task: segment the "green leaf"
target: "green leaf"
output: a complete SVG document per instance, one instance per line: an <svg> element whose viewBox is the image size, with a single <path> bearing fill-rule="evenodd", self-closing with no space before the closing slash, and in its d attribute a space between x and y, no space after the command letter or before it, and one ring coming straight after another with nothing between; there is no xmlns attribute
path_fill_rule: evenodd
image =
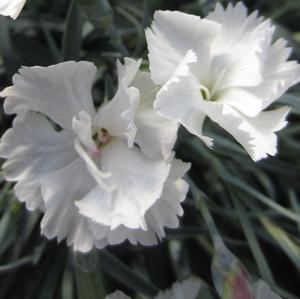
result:
<svg viewBox="0 0 300 299"><path fill-rule="evenodd" d="M75 273L77 292L79 299L100 299L104 298L106 293L103 279L102 274L100 270L98 270L97 263L97 256L94 250L90 253L86 254L76 254L75 259Z"/></svg>
<svg viewBox="0 0 300 299"><path fill-rule="evenodd" d="M6 17L0 16L0 41L1 39L0 48L0 53L3 59L5 67L6 67L6 74L10 81L11 80L11 76L13 76L17 71L20 65L20 58L17 54L14 47L13 46L11 39L9 27L9 21Z"/></svg>
<svg viewBox="0 0 300 299"><path fill-rule="evenodd" d="M231 191L231 196L233 200L244 232L247 239L253 255L255 259L256 263L263 278L266 281L272 286L276 285L275 284L272 273L265 258L257 239L250 221L247 214L244 209L244 208L240 203L239 201Z"/></svg>
<svg viewBox="0 0 300 299"><path fill-rule="evenodd" d="M29 264L33 263L34 257L32 256L27 256L29 257L24 257L14 262L4 265L0 265L0 274L8 272L13 271L27 264Z"/></svg>
<svg viewBox="0 0 300 299"><path fill-rule="evenodd" d="M112 24L113 16L113 12L111 7L108 1L106 0L74 0L74 2L86 17L88 21L92 23L96 28L100 28L101 29L110 27Z"/></svg>
<svg viewBox="0 0 300 299"><path fill-rule="evenodd" d="M98 255L99 259L99 265L106 273L110 275L117 280L133 290L140 292L146 295L155 296L160 290L153 284L137 274L108 251L106 250L101 250Z"/></svg>
<svg viewBox="0 0 300 299"><path fill-rule="evenodd" d="M232 185L237 187L242 190L251 195L258 200L271 208L284 216L290 219L299 223L300 221L300 216L291 211L275 202L259 192L239 179L230 174L226 171L222 176L224 180Z"/></svg>
<svg viewBox="0 0 300 299"><path fill-rule="evenodd" d="M261 217L261 221L266 230L267 230L274 239L281 247L282 249L287 255L299 270L300 270L300 247L294 242L293 241L284 230L277 225L266 217Z"/></svg>
<svg viewBox="0 0 300 299"><path fill-rule="evenodd" d="M62 61L73 60L79 60L82 38L83 22L81 14L79 9L75 6L73 2L71 2L68 13L67 17L63 39L62 54Z"/></svg>

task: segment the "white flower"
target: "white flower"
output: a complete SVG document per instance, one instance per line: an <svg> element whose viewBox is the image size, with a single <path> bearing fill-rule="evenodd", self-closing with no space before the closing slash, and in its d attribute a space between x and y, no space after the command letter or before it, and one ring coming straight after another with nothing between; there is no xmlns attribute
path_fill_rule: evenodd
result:
<svg viewBox="0 0 300 299"><path fill-rule="evenodd" d="M286 125L285 119L289 109L285 107L273 110L263 111L267 107L283 94L288 88L300 80L300 66L294 61L287 61L292 49L286 47L286 41L280 39L272 43L272 37L274 29L269 20L265 21L257 16L257 11L247 17L247 10L241 2L234 7L229 4L226 10L218 3L214 12L210 13L206 19L178 12L162 11L155 12L153 26L145 32L149 50L149 56L151 75L154 82L162 86L154 103L155 110L169 119L176 120L204 141L208 146L212 146L212 140L208 137L203 135L202 128L204 120L207 116L229 132L247 151L254 160L258 160L268 155L276 155L277 139L275 133Z"/></svg>
<svg viewBox="0 0 300 299"><path fill-rule="evenodd" d="M256 294L256 298L259 299L281 299L281 297L276 294L275 293L271 291L270 287L262 280L259 280L255 282L254 287Z"/></svg>
<svg viewBox="0 0 300 299"><path fill-rule="evenodd" d="M1 0L0 7L0 14L5 16L9 16L14 19L16 19L19 15L21 11L25 4L26 0Z"/></svg>
<svg viewBox="0 0 300 299"><path fill-rule="evenodd" d="M158 295L153 298L155 299L195 299L200 291L201 285L200 281L197 279L192 277L180 282L175 282L170 289L167 290L159 293ZM105 299L131 299L121 291L117 291L105 297Z"/></svg>
<svg viewBox="0 0 300 299"><path fill-rule="evenodd" d="M5 133L0 144L0 157L7 159L3 166L8 181L16 181L15 191L19 200L26 203L28 210L39 209L45 213L41 225L42 234L50 238L56 237L59 242L64 239L76 250L87 252L94 246L101 248L109 244L116 244L128 239L131 243L154 244L164 236L164 227L178 227L178 216L183 213L180 203L184 200L188 189L187 183L180 178L188 170L189 165L173 158L171 151L176 139L177 124L166 120L147 108L154 100L153 92L140 96L139 89L130 84L139 84L141 77L150 77L138 71L141 62L126 58L124 65L118 64L119 87L116 94L110 102L104 104L96 111L92 100L91 89L96 69L91 62L67 62L48 67L23 68L13 79L14 85L4 90L0 95L5 98L4 109L7 114L17 114L12 128ZM144 80L144 85L139 88L143 92L155 87L150 81ZM139 116L141 112L145 117L145 121ZM143 133L138 133L140 125ZM152 124L151 119L157 123Z"/></svg>

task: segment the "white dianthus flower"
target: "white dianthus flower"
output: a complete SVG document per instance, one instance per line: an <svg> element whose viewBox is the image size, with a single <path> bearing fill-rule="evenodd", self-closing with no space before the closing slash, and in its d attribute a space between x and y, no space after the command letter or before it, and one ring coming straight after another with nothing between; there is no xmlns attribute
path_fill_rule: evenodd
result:
<svg viewBox="0 0 300 299"><path fill-rule="evenodd" d="M277 139L275 132L283 128L287 124L285 119L289 109L285 107L265 111L268 106L281 96L288 88L300 80L300 66L294 61L287 61L292 49L286 47L286 41L282 39L272 42L274 28L269 21L258 17L256 11L247 17L247 9L241 2L235 6L229 4L226 10L219 3L213 12L204 19L196 16L174 11L159 11L154 14L154 20L150 29L146 30L146 36L148 45L151 76L154 82L161 86L154 103L155 110L166 117L179 122L188 130L203 140L208 146L212 146L212 139L203 135L202 129L204 120L208 117L229 132L246 150L255 161L270 155L275 155L277 151Z"/></svg>
<svg viewBox="0 0 300 299"><path fill-rule="evenodd" d="M125 65L118 64L119 87L112 100L95 109L91 94L91 89L96 70L95 66L88 62L67 62L48 67L21 68L19 73L13 77L13 86L6 88L0 95L5 98L4 109L7 114L17 114L12 128L5 133L0 144L0 157L7 159L3 166L7 180L16 181L15 190L17 198L25 203L29 210L39 209L45 213L41 225L42 234L49 238L65 239L76 250L84 252L89 251L94 245L100 249L108 244L117 244L127 239L134 244L152 245L164 236L164 227L178 227L178 215L183 213L180 203L184 200L188 189L187 183L181 178L188 169L190 165L173 158L172 149L176 139L178 125L163 118L149 108L153 105L155 87L151 81L149 74L139 72L140 61L125 59Z"/></svg>

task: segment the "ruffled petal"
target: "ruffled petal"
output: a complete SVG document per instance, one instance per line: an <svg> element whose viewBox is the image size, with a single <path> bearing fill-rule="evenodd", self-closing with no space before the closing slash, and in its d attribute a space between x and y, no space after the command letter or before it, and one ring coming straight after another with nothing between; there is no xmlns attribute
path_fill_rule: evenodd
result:
<svg viewBox="0 0 300 299"><path fill-rule="evenodd" d="M263 105L262 109L266 108L274 101L284 94L290 87L294 85L300 81L300 65L295 61L287 61L291 53L291 49L286 46L287 42L283 39L278 39L274 44L270 45L267 51L267 55L265 57L263 68L263 81L260 85L247 89L247 91L253 94L253 95L262 99Z"/></svg>
<svg viewBox="0 0 300 299"><path fill-rule="evenodd" d="M19 15L26 2L26 0L1 0L0 7L0 14L5 16L9 16L14 19L16 19Z"/></svg>
<svg viewBox="0 0 300 299"><path fill-rule="evenodd" d="M132 84L139 89L141 96L141 100L139 108L136 114L136 118L135 120L137 128L137 133L134 141L139 145L144 154L152 158L161 158L168 159L170 156L177 138L178 123L163 117L153 110L153 104L158 87L154 85L150 77L150 73L142 72L137 75L137 76Z"/></svg>
<svg viewBox="0 0 300 299"><path fill-rule="evenodd" d="M196 299L201 287L201 282L196 278L192 277L180 282L175 282L170 289L167 290L159 293L154 299L175 299L173 298L180 299Z"/></svg>
<svg viewBox="0 0 300 299"><path fill-rule="evenodd" d="M145 215L147 211L161 195L164 183L168 175L169 169L169 165L163 161L149 159L145 156L136 148L129 149L122 141L115 139L102 148L101 161L101 168L106 172L111 172L111 177L106 180L113 191L104 190L100 185L86 195L84 199L76 203L82 214L101 224L109 226L113 229L121 225L131 228L141 228L146 230Z"/></svg>
<svg viewBox="0 0 300 299"><path fill-rule="evenodd" d="M118 59L117 63L117 67L118 79L119 85L123 85L124 87L128 87L131 83L135 77L138 72L139 69L142 61L141 59L137 60L128 57L124 57L124 64L122 64Z"/></svg>
<svg viewBox="0 0 300 299"><path fill-rule="evenodd" d="M8 160L3 165L6 179L10 181L16 181L15 190L17 197L21 202L25 202L28 209L33 210L38 208L43 209L44 204L42 200L40 188L40 181L51 172L61 168L70 163L77 155L73 147L73 143L76 135L65 131L56 132L47 119L39 114L29 112L24 115L24 118L18 117L14 119L13 127L6 132L2 137L0 145L0 156Z"/></svg>
<svg viewBox="0 0 300 299"><path fill-rule="evenodd" d="M190 49L195 52L198 57L200 65L204 68L210 60L210 53L220 29L219 25L217 23L206 20L201 20L200 17L179 12L163 11L157 11L154 15L154 20L150 29L146 29L146 36L149 52L149 58L151 74L153 80L155 84L164 84L172 77L176 69Z"/></svg>
<svg viewBox="0 0 300 299"><path fill-rule="evenodd" d="M95 65L89 62L78 62L70 61L47 67L36 67L21 68L18 74L14 75L13 80L13 86L7 88L0 93L0 97L6 97L4 105L4 109L7 114L21 114L27 111L35 111L40 112L48 116L56 123L65 129L72 130L72 121L74 116L78 116L79 111L86 111L89 115L93 116L95 111L91 94L91 89L96 70Z"/></svg>
<svg viewBox="0 0 300 299"><path fill-rule="evenodd" d="M173 159L169 175L164 185L162 195L148 210L145 215L147 230L139 229L131 229L122 225L118 226L114 230L107 226L100 225L94 222L90 224L91 229L96 240L95 243L96 247L103 248L109 244L110 245L120 244L126 240L135 245L140 244L147 246L156 245L165 235L164 228L175 228L179 226L178 216L183 216L183 210L181 206L181 202L185 200L188 189L188 184L181 177L186 173L190 166L189 162L184 164L181 160Z"/></svg>
<svg viewBox="0 0 300 299"><path fill-rule="evenodd" d="M286 106L275 110L265 111L262 112L257 116L253 118L248 117L240 113L233 108L227 105L220 105L216 103L203 103L203 108L208 116L222 127L229 133L242 145L252 158L255 161L265 158L268 155L274 156L277 152L277 135L274 133L286 126L287 121L285 120L289 110Z"/></svg>
<svg viewBox="0 0 300 299"><path fill-rule="evenodd" d="M140 101L140 94L138 89L134 87L129 87L129 85L139 68L140 62L133 59L127 58L123 67L119 62L118 65L119 86L116 94L112 100L100 107L94 119L94 125L98 128L104 128L108 131L109 135L126 139L129 147L133 147L134 140L136 133L136 126L134 122L135 115Z"/></svg>
<svg viewBox="0 0 300 299"><path fill-rule="evenodd" d="M78 210L75 205L75 201L82 199L96 184L87 171L84 162L78 158L66 166L46 176L41 182L42 192L46 207L46 211L41 223L41 231L48 239L57 238L58 242L66 239L68 245L73 247L73 250L83 252L87 252L91 250L93 246L93 236L89 228L89 224L86 218L79 214Z"/></svg>
<svg viewBox="0 0 300 299"><path fill-rule="evenodd" d="M211 80L214 81L219 77L221 72L222 79L219 83L218 90L230 87L253 86L262 83L262 62L267 48L274 30L269 21L263 21L263 19L257 17L257 11L247 16L247 8L240 2L233 6L230 3L225 10L220 3L217 4L215 10L208 15L206 19L216 22L221 25L222 30L220 34L213 50L213 58L211 74L212 78Z"/></svg>
<svg viewBox="0 0 300 299"><path fill-rule="evenodd" d="M105 299L132 299L126 295L122 292L118 290L106 296Z"/></svg>
<svg viewBox="0 0 300 299"><path fill-rule="evenodd" d="M168 83L164 85L157 95L154 105L154 109L163 116L177 121L187 128L186 129L200 138L210 147L212 146L212 139L203 135L202 128L206 115L201 109L201 93L200 86L196 78L191 74L185 77L179 77L177 82Z"/></svg>
<svg viewBox="0 0 300 299"><path fill-rule="evenodd" d="M167 180L166 180L162 194L160 198L153 206L146 215L146 220L149 226L156 234L160 240L165 236L164 228L177 228L179 224L178 216L183 216L183 210L180 204L185 200L189 187L185 180L182 179L183 175L188 171L190 167L190 163L185 163L177 159L173 159L170 172Z"/></svg>
<svg viewBox="0 0 300 299"><path fill-rule="evenodd" d="M186 279L181 282L175 282L170 289L160 292L156 297L155 295L154 299L195 299L197 296L199 292L201 287L201 283L198 278L193 277L189 277L191 278ZM131 299L121 291L117 291L107 296L106 295L105 299Z"/></svg>

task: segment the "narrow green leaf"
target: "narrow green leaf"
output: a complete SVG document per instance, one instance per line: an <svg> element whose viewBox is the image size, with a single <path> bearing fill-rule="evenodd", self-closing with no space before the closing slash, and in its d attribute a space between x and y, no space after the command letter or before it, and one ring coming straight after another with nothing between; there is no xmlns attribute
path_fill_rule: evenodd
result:
<svg viewBox="0 0 300 299"><path fill-rule="evenodd" d="M14 75L17 71L20 65L20 58L17 54L12 44L9 28L9 21L6 17L0 16L0 41L1 39L0 48L0 53L4 61L4 64L6 68L7 77L10 79L12 75Z"/></svg>
<svg viewBox="0 0 300 299"><path fill-rule="evenodd" d="M103 278L100 272L96 270L90 271L86 271L81 267L79 265L75 265L75 273L76 283L78 298L81 299L103 299L105 295L105 289L103 281Z"/></svg>
<svg viewBox="0 0 300 299"><path fill-rule="evenodd" d="M271 271L265 258L252 227L252 226L246 212L245 211L243 207L235 196L235 195L231 190L231 196L236 207L236 209L246 237L257 265L261 274L263 279L269 283L272 287L275 285L274 279Z"/></svg>
<svg viewBox="0 0 300 299"><path fill-rule="evenodd" d="M75 298L75 295L73 291L74 287L73 286L73 278L72 271L67 267L65 267L65 269L62 281L62 298L65 299L71 299Z"/></svg>
<svg viewBox="0 0 300 299"><path fill-rule="evenodd" d="M24 257L20 259L17 261L4 265L0 265L0 274L2 273L6 273L12 271L13 271L25 265L33 263L34 257L35 256L27 256L29 257Z"/></svg>
<svg viewBox="0 0 300 299"><path fill-rule="evenodd" d="M234 186L235 186L249 194L274 210L286 217L294 221L299 222L300 222L300 216L291 211L275 202L251 187L244 182L236 178L232 175L227 172L226 173L225 175L223 172L222 178L227 182Z"/></svg>
<svg viewBox="0 0 300 299"><path fill-rule="evenodd" d="M11 225L11 213L9 207L5 210L5 211L0 220L0 255L3 253L7 246L7 237L8 231Z"/></svg>
<svg viewBox="0 0 300 299"><path fill-rule="evenodd" d="M289 192L289 197L291 204L292 207L295 213L298 213L296 214L300 215L300 205L297 198L296 193L295 194L294 190L290 189ZM297 225L299 233L300 233L300 223L297 224Z"/></svg>
<svg viewBox="0 0 300 299"><path fill-rule="evenodd" d="M111 7L108 1L106 0L74 0L74 2L86 17L88 21L92 23L96 28L98 28L102 29L110 27L112 24L113 16L113 12Z"/></svg>
<svg viewBox="0 0 300 299"><path fill-rule="evenodd" d="M266 230L272 237L274 240L282 249L298 269L300 269L300 248L290 237L284 230L272 221L261 211L259 207L256 206L250 201L245 198L241 197L246 205L255 212L258 218Z"/></svg>
<svg viewBox="0 0 300 299"><path fill-rule="evenodd" d="M137 274L108 251L106 250L101 250L98 255L99 259L99 265L106 273L110 275L114 278L128 287L138 292L140 292L146 295L155 296L160 290L153 284Z"/></svg>
<svg viewBox="0 0 300 299"><path fill-rule="evenodd" d="M39 289L40 290L38 299L53 299L55 296L56 290L60 282L62 274L62 270L64 266L64 262L66 255L65 256L65 251L60 251L56 256L48 271L46 276Z"/></svg>
<svg viewBox="0 0 300 299"><path fill-rule="evenodd" d="M62 61L73 60L78 60L80 56L81 42L82 42L81 37L82 37L83 23L82 17L80 11L72 1L70 4L68 13L66 21L64 34L63 38L62 55Z"/></svg>
<svg viewBox="0 0 300 299"><path fill-rule="evenodd" d="M261 221L265 228L275 240L276 240L283 250L299 270L300 270L300 247L296 245L284 230L264 216L261 220Z"/></svg>

